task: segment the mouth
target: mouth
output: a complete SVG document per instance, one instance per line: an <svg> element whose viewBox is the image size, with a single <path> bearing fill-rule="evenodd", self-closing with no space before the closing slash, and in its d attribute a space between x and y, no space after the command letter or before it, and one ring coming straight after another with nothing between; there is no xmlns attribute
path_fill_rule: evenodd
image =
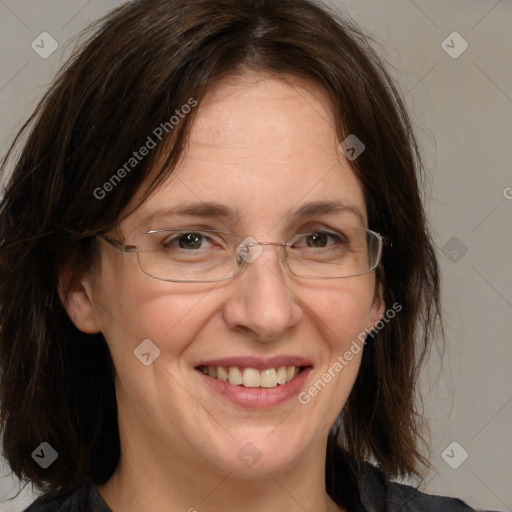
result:
<svg viewBox="0 0 512 512"><path fill-rule="evenodd" d="M304 387L310 374L313 370L312 361L296 355L277 355L264 358L256 356L234 356L196 362L194 368L200 382L217 398L223 401L227 401L239 408L253 410L260 410L280 406L293 400Z"/></svg>
<svg viewBox="0 0 512 512"><path fill-rule="evenodd" d="M228 366L214 366L200 365L195 368L212 379L216 379L234 386L249 388L261 388L270 389L282 386L292 381L305 370L311 366L285 366L271 367L261 370L250 367Z"/></svg>

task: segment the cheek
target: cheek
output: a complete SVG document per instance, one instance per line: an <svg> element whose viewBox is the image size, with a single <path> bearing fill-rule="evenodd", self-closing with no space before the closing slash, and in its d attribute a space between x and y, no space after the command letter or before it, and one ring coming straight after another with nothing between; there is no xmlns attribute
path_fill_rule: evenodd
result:
<svg viewBox="0 0 512 512"><path fill-rule="evenodd" d="M136 257L133 260L117 267L104 268L100 280L101 284L95 296L97 314L100 319L100 325L119 370L119 365L127 366L133 364L133 351L147 338L162 352L179 355L200 330L210 315L210 308L207 300L203 300L208 291L203 285L202 294L193 286L156 280L144 274L137 265Z"/></svg>
<svg viewBox="0 0 512 512"><path fill-rule="evenodd" d="M319 293L310 293L303 296L304 300L315 328L320 366L316 370L315 375L298 397L299 403L311 408L311 414L320 419L316 427L319 433L328 431L346 403L358 374L364 347L363 341L370 317L373 299L373 282L364 278L359 281L353 280L325 288Z"/></svg>
<svg viewBox="0 0 512 512"><path fill-rule="evenodd" d="M342 351L368 327L371 315L374 292L374 280L361 275L357 278L352 278L341 284L326 286L321 290L311 291L303 295L304 303L317 325L333 349Z"/></svg>

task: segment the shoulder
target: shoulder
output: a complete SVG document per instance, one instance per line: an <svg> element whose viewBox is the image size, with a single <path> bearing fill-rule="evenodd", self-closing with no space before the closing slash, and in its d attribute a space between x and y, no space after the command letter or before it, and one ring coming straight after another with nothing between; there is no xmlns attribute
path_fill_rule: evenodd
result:
<svg viewBox="0 0 512 512"><path fill-rule="evenodd" d="M363 475L358 480L361 501L368 512L378 512L383 511L392 512L477 512L460 499L426 494L411 486L399 483L386 481L379 469L368 464L365 468Z"/></svg>
<svg viewBox="0 0 512 512"><path fill-rule="evenodd" d="M369 463L356 460L337 445L334 450L328 452L328 458L326 466L326 481L328 485L328 491L337 504L341 505L351 512L478 512L462 500L455 498L427 494L412 486L387 480L380 468Z"/></svg>
<svg viewBox="0 0 512 512"><path fill-rule="evenodd" d="M430 511L463 512L477 512L460 499L426 494L410 486L396 483L391 483L388 488L388 502L396 508L397 512L402 510L424 512Z"/></svg>
<svg viewBox="0 0 512 512"><path fill-rule="evenodd" d="M90 479L79 488L72 492L64 493L58 496L51 498L41 496L22 512L112 512L101 496L96 485Z"/></svg>

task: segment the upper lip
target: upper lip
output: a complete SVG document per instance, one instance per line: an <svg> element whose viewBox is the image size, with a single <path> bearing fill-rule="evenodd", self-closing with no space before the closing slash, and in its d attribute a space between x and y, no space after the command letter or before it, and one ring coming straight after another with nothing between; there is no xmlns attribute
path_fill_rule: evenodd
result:
<svg viewBox="0 0 512 512"><path fill-rule="evenodd" d="M214 367L230 367L253 368L262 371L271 368L278 368L284 366L292 366L301 367L312 366L311 361L302 357L290 355L279 355L265 358L255 356L231 357L214 359L202 361L196 364L195 367L205 366Z"/></svg>

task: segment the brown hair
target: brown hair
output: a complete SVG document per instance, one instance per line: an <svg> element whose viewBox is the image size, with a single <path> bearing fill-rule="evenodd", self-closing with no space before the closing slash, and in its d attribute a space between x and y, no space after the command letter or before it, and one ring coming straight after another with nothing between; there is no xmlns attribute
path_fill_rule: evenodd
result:
<svg viewBox="0 0 512 512"><path fill-rule="evenodd" d="M417 475L426 461L419 451L423 421L417 411L416 384L419 368L440 319L439 278L437 262L426 222L418 184L423 172L420 156L402 100L380 61L359 29L349 22L307 0L136 0L119 7L92 27L87 43L74 53L19 134L3 162L0 178L8 180L0 210L0 356L3 373L0 388L3 452L15 475L34 484L48 495L77 488L88 477L98 484L108 481L117 466L120 452L113 365L104 336L81 333L70 321L57 294L58 270L63 259L73 259L76 268L88 268L95 258L95 236L117 225L131 197L151 178L144 199L168 176L182 154L197 108L187 115L137 167L102 200L95 193L146 142L148 137L193 97L199 102L214 80L251 69L285 77L291 75L315 80L329 96L336 116L339 141L354 133L367 147L352 165L365 193L370 228L392 240L392 247L387 247L377 274L386 306L401 305L401 311L381 331L368 338L357 380L342 414L340 428L330 433L327 451L327 490L332 496L343 481L336 478L336 454L344 453L349 460L378 462L386 477ZM32 460L31 453L43 440L55 448L60 457L45 470ZM7 169L17 147L21 147L10 177Z"/></svg>

